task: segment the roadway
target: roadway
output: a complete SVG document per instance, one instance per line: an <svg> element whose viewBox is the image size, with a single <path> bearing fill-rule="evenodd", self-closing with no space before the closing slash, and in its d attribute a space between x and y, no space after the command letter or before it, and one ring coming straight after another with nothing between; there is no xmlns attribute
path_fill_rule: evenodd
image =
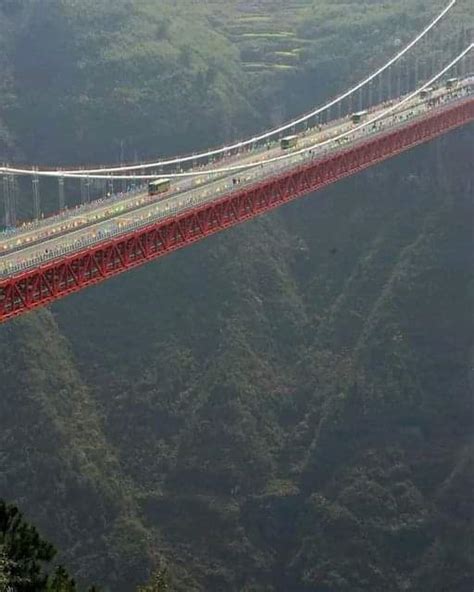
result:
<svg viewBox="0 0 474 592"><path fill-rule="evenodd" d="M188 209L216 199L223 195L309 161L343 149L366 138L416 119L430 110L454 101L472 92L472 79L467 79L455 89L440 88L425 99L418 97L407 103L400 109L366 128L356 131L348 138L331 142L323 147L305 151L282 160L266 164L258 163L283 154L277 141L265 147L245 152L198 169L203 172L208 168L219 168L238 165L250 165L243 170L193 177L180 178L173 181L171 191L164 196L149 196L145 190L127 193L63 212L57 216L20 227L13 232L0 233L0 278L5 278L63 256L161 219L174 216ZM339 136L355 127L348 116L320 127L311 128L299 135L298 145L289 154ZM371 118L387 109L385 103L369 110ZM427 104L434 99L438 102L434 107Z"/></svg>

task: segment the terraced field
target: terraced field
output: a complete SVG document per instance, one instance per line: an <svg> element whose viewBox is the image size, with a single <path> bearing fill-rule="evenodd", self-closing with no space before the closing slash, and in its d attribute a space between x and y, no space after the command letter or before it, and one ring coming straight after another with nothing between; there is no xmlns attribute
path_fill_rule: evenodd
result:
<svg viewBox="0 0 474 592"><path fill-rule="evenodd" d="M427 5L421 0L403 0L395 4L387 0L286 0L235 0L231 3L210 0L200 6L206 6L209 19L215 28L231 40L239 48L244 68L251 72L283 70L296 71L320 61L319 56L324 56L330 70L337 68L351 55L355 64L366 64L361 69L365 71L377 63L381 55L391 55L397 47L408 40L407 31L408 19L420 27L427 23L444 5L444 0L435 0ZM473 14L467 1L461 0L455 21ZM377 56L366 52L371 43L379 48ZM352 64L349 73L343 72L344 76L355 72ZM446 38L450 35L449 24L446 28Z"/></svg>
<svg viewBox="0 0 474 592"><path fill-rule="evenodd" d="M298 36L298 24L302 21L305 12L312 4L312 0L295 0L288 2L281 0L238 0L234 5L232 10L220 10L215 4L212 16L215 26L239 47L245 70L259 72L263 70L295 70L299 68L303 49L312 41Z"/></svg>

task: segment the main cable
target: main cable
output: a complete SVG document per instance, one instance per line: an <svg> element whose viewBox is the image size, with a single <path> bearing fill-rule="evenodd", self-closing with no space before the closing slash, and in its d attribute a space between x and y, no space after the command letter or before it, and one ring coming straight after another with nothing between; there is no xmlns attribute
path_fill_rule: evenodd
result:
<svg viewBox="0 0 474 592"><path fill-rule="evenodd" d="M359 125L339 135L292 152L265 160L215 169L158 175L121 175L113 176L97 174L86 175L73 173L63 173L63 177L71 179L79 179L83 178L94 179L141 180L164 179L219 175L238 171L289 159L314 149L324 147L339 140L346 138L398 110L436 82L462 59L474 48L474 43L470 43L460 54L428 81L398 102L384 110L374 117L370 118ZM22 169L8 169L11 174L28 174ZM42 176L57 177L57 173L52 171L42 172Z"/></svg>
<svg viewBox="0 0 474 592"><path fill-rule="evenodd" d="M96 173L113 173L122 171L143 170L151 168L156 168L193 161L193 162L242 148L269 138L285 131L314 117L336 105L368 84L399 60L434 28L454 6L458 0L450 0L447 6L405 47L388 61L387 63L350 89L324 105L299 118L274 129L235 144L192 155L153 162L130 165L125 165L113 167L88 168L77 168L52 171L51 169L17 169L10 167L0 167L0 173L61 177L66 177L73 173L84 178L103 178L92 176ZM128 177L117 177L113 178L130 178ZM177 176L171 174L167 177ZM20 174L14 171L21 171Z"/></svg>

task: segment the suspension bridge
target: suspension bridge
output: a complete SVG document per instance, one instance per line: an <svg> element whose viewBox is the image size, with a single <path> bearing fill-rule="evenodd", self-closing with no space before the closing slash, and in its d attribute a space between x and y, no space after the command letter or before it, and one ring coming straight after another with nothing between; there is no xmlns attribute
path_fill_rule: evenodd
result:
<svg viewBox="0 0 474 592"><path fill-rule="evenodd" d="M87 168L56 169L36 166L1 165L5 230L0 233L0 323L25 313L255 217L469 123L474 120L473 44L470 40L471 32L465 28L455 36L451 48L436 45L436 33L457 5L452 1L411 41L381 67L360 82L322 106L290 122L251 138L199 153L149 162ZM19 222L17 218L18 178L31 177L32 197L32 218ZM45 216L41 208L40 179L56 179L58 184L58 210ZM73 207L66 205L65 184L79 184L81 202ZM114 184L121 183L123 190L115 193Z"/></svg>

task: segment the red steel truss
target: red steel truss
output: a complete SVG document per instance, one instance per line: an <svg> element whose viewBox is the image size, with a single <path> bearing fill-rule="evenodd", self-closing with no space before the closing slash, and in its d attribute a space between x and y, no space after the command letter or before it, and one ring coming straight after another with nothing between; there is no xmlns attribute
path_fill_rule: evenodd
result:
<svg viewBox="0 0 474 592"><path fill-rule="evenodd" d="M0 322L48 304L56 300L193 243L215 233L250 219L304 195L310 193L474 120L474 98L470 98L434 112L415 122L374 137L349 148L283 173L237 192L223 196L213 201L130 233L103 242L81 251L47 263L39 267L0 281Z"/></svg>

